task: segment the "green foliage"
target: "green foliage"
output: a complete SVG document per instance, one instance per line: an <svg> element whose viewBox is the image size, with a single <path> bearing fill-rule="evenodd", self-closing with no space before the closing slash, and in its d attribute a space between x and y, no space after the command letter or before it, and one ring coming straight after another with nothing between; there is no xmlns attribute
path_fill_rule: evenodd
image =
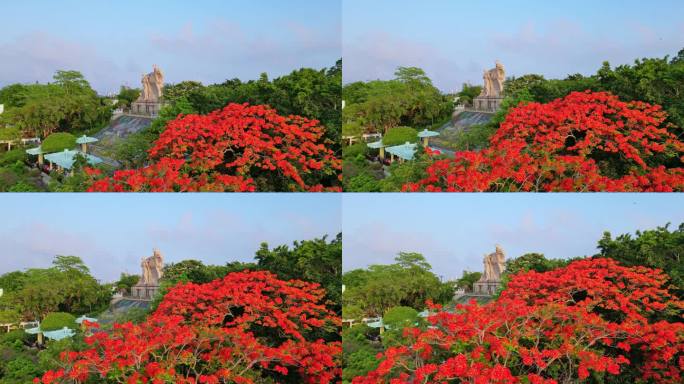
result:
<svg viewBox="0 0 684 384"><path fill-rule="evenodd" d="M76 145L76 137L70 133L62 132L58 132L50 135L42 142L41 147L43 151L47 153L60 152L66 149L73 149Z"/></svg>
<svg viewBox="0 0 684 384"><path fill-rule="evenodd" d="M351 122L342 124L342 134L343 136L360 137L363 133L363 128L359 122L357 121L353 121Z"/></svg>
<svg viewBox="0 0 684 384"><path fill-rule="evenodd" d="M504 273L510 275L522 272L533 270L537 272L544 272L559 268L567 265L569 262L568 260L554 259L546 259L544 255L539 253L528 253L516 258L506 261L506 267Z"/></svg>
<svg viewBox="0 0 684 384"><path fill-rule="evenodd" d="M368 153L369 149L366 143L362 142L358 142L350 146L345 146L343 149L343 159L348 160L352 160L360 156L363 157Z"/></svg>
<svg viewBox="0 0 684 384"><path fill-rule="evenodd" d="M468 129L459 133L454 142L450 145L450 149L457 151L468 150L475 150L484 148L489 145L490 139L497 130L497 126L490 124L483 124L481 125L475 125L468 127Z"/></svg>
<svg viewBox="0 0 684 384"><path fill-rule="evenodd" d="M229 271L228 267L224 266L206 265L197 260L184 260L180 262L169 264L164 267L163 280L174 282L183 281L189 281L195 283L207 283L225 276Z"/></svg>
<svg viewBox="0 0 684 384"><path fill-rule="evenodd" d="M381 349L379 344L371 342L370 339L377 337L377 332L364 324L357 324L350 328L346 328L342 331L343 347L343 382L349 382L355 377L365 374L378 367L379 361L375 357Z"/></svg>
<svg viewBox="0 0 684 384"><path fill-rule="evenodd" d="M362 126L366 131L376 132L386 132L392 128L403 125L407 126L420 127L431 125L436 121L441 121L450 115L453 108L453 104L450 98L444 95L435 87L422 69L413 67L399 67L395 73L395 79L387 81L378 80L365 83L358 82L345 85L342 90L343 96L347 103L343 113L344 123L355 129Z"/></svg>
<svg viewBox="0 0 684 384"><path fill-rule="evenodd" d="M419 144L414 160L402 162L395 162L391 164L388 171L389 175L380 181L380 187L382 192L396 192L401 191L403 185L407 182L416 182L427 176L425 170L431 161L429 157L423 153L423 148Z"/></svg>
<svg viewBox="0 0 684 384"><path fill-rule="evenodd" d="M125 87L127 86L121 86L119 94L117 96L117 106L124 109L129 108L132 103L137 100L141 93L140 89Z"/></svg>
<svg viewBox="0 0 684 384"><path fill-rule="evenodd" d="M34 361L24 356L20 356L7 362L7 364L3 367L2 378L0 378L0 384L20 384L31 383L34 378L39 376L42 372Z"/></svg>
<svg viewBox="0 0 684 384"><path fill-rule="evenodd" d="M67 338L60 340L54 340L49 342L44 350L41 350L38 354L38 365L42 373L49 370L59 369L61 365L60 358L60 354L65 351L70 351L77 350L78 342L73 339L75 338Z"/></svg>
<svg viewBox="0 0 684 384"><path fill-rule="evenodd" d="M684 262L681 261L684 254L684 222L677 229L669 230L669 224L652 230L638 231L634 235L628 234L622 234L613 238L609 232L605 232L602 239L598 243L599 253L595 256L612 258L626 266L633 266L637 265L661 269L670 276L672 283L676 288L679 297L684 296Z"/></svg>
<svg viewBox="0 0 684 384"><path fill-rule="evenodd" d="M401 145L407 142L414 143L418 141L417 130L410 127L396 127L388 130L382 139L384 145L389 146Z"/></svg>
<svg viewBox="0 0 684 384"><path fill-rule="evenodd" d="M139 308L131 308L121 313L117 313L114 317L111 323L112 324L116 323L119 324L130 322L134 324L138 324L143 322L151 311L147 309ZM102 327L106 329L112 326L108 324Z"/></svg>
<svg viewBox="0 0 684 384"><path fill-rule="evenodd" d="M382 184L378 178L368 172L363 172L359 173L354 176L348 177L345 174L344 185L344 191L349 192L382 192Z"/></svg>
<svg viewBox="0 0 684 384"><path fill-rule="evenodd" d="M482 86L473 86L463 83L461 91L456 94L459 98L459 103L466 105L472 105L473 99L480 95L482 90Z"/></svg>
<svg viewBox="0 0 684 384"><path fill-rule="evenodd" d="M431 271L431 267L421 254L401 252L395 259L396 263L388 265L372 265L366 269L359 269L346 272L343 276L343 282L346 286L346 290L343 296L343 305L348 306L356 306L362 309L365 316L381 316L391 307L404 306L420 310L424 309L427 300L431 300L437 303L447 303L453 295L453 289L450 284L442 283L439 278Z"/></svg>
<svg viewBox="0 0 684 384"><path fill-rule="evenodd" d="M419 326L423 325L423 321L418 315L418 311L412 308L400 306L398 307L394 307L388 310L383 317L383 324L385 328L385 332L381 336L382 345L386 349L390 347L401 345L403 342L403 330L408 327Z"/></svg>
<svg viewBox="0 0 684 384"><path fill-rule="evenodd" d="M262 243L255 256L259 268L268 270L277 274L280 279L301 279L307 281L319 283L327 291L327 298L331 301L334 308L339 314L341 310L341 288L342 234L338 234L333 240L329 241L324 237L311 240L295 241L291 249L286 245L281 245L269 250L268 244Z"/></svg>
<svg viewBox="0 0 684 384"><path fill-rule="evenodd" d="M118 281L114 283L114 287L118 290L124 290L130 294L132 285L133 286L139 281L140 277L139 275L135 275L123 273L122 272Z"/></svg>
<svg viewBox="0 0 684 384"><path fill-rule="evenodd" d="M165 266L163 272L163 276L160 282L160 289L153 301L150 307L151 311L155 310L168 290L180 282L191 282L199 284L210 282L223 277L232 272L258 269L257 265L253 263L231 262L224 265L206 265L200 261L189 259L176 263L172 263Z"/></svg>
<svg viewBox="0 0 684 384"><path fill-rule="evenodd" d="M158 134L148 127L148 128L132 134L122 141L117 142L113 150L113 158L117 160L121 164L122 168L129 169L137 168L145 166L148 159L148 152L157 138L158 140ZM156 121L162 117L158 117Z"/></svg>
<svg viewBox="0 0 684 384"><path fill-rule="evenodd" d="M5 123L21 130L23 135L45 137L56 131L78 133L103 127L111 117L112 109L107 100L99 97L79 72L73 71L57 71L53 83L24 85L18 84L12 84L0 90L0 103L6 103L7 110L0 118Z"/></svg>
<svg viewBox="0 0 684 384"><path fill-rule="evenodd" d="M343 306L342 311L343 320L344 319L353 319L358 320L362 318L363 316L363 312L361 308L359 306L355 305L346 305L348 306Z"/></svg>
<svg viewBox="0 0 684 384"><path fill-rule="evenodd" d="M173 105L184 99L198 113L205 113L222 108L230 102L270 105L282 115L294 114L319 120L326 128L326 136L330 141L331 145L339 147L341 140L341 73L342 61L340 60L332 67L320 70L305 68L296 70L287 75L271 80L264 74L257 80L243 82L238 79L227 80L223 83L205 86L197 82L184 82L165 87L164 96L165 101Z"/></svg>
<svg viewBox="0 0 684 384"><path fill-rule="evenodd" d="M46 315L42 321L40 327L42 331L51 331L60 330L66 327L74 330L78 328L78 325L75 321L76 317L69 313L61 312L54 312Z"/></svg>
<svg viewBox="0 0 684 384"><path fill-rule="evenodd" d="M557 98L563 97L574 91L608 91L616 95L622 100L638 100L663 106L664 110L669 113L669 121L677 127L676 134L681 134L684 126L684 60L681 60L683 50L671 61L668 56L661 58L650 58L634 60L633 65L622 65L612 68L608 62L604 62L602 66L595 75L586 77L579 74L571 75L561 80L546 80L542 75L530 74L517 78L508 79L504 86L506 96L517 96L520 92L527 91L535 102L548 102Z"/></svg>
<svg viewBox="0 0 684 384"><path fill-rule="evenodd" d="M94 313L103 309L109 304L111 297L110 287L101 285L91 276L87 268L78 257L70 256L58 256L53 267L45 269L30 269L25 272L13 272L0 276L0 283L9 282L6 293L0 300L3 309L9 309L19 312L22 318L26 320L42 319L49 312L66 312L76 314Z"/></svg>
<svg viewBox="0 0 684 384"><path fill-rule="evenodd" d="M398 306L389 309L385 313L383 317L383 323L387 328L392 329L402 329L406 327L414 325L419 319L418 315L418 311L413 308L409 307L402 306Z"/></svg>
<svg viewBox="0 0 684 384"><path fill-rule="evenodd" d="M26 155L23 149L13 149L11 150L0 154L0 166L6 166L14 164L21 162L25 159Z"/></svg>
<svg viewBox="0 0 684 384"><path fill-rule="evenodd" d="M472 291L473 284L481 279L482 273L480 272L473 272L463 271L461 277L456 282L456 286L464 289L467 291Z"/></svg>
<svg viewBox="0 0 684 384"><path fill-rule="evenodd" d="M0 140L17 140L21 138L21 131L16 127L0 127Z"/></svg>
<svg viewBox="0 0 684 384"><path fill-rule="evenodd" d="M18 323L20 319L20 314L15 310L9 309L5 309L7 310L0 310L0 324Z"/></svg>

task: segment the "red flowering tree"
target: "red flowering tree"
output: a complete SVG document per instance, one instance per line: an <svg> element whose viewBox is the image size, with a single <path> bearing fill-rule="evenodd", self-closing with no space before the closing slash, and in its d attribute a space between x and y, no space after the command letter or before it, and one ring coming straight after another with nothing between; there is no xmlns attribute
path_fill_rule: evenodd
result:
<svg viewBox="0 0 684 384"><path fill-rule="evenodd" d="M406 344L386 350L382 355L379 367L364 377L354 378L353 384L390 383L433 383L456 382L481 383L565 383L586 381L593 376L594 382L633 382L642 378L644 382L681 383L684 366L684 325L681 320L684 303L670 293L665 285L668 278L662 271L641 267L623 267L610 258L577 260L566 267L542 273L532 271L513 276L504 292L496 300L485 305L471 304L457 306L454 313L440 312L427 318L432 327L426 329L408 328L404 330Z"/></svg>
<svg viewBox="0 0 684 384"><path fill-rule="evenodd" d="M125 383L231 383L243 384L270 382L295 383L320 383L339 382L341 375L341 341L325 341L339 338L341 321L323 302L324 292L319 285L295 280L282 281L269 271L233 273L207 284L180 284L170 290L154 313L139 325L128 323L115 326L111 333L99 332L85 339L90 348L79 352L62 353L63 369L48 372L34 382L49 383L82 383L86 382Z"/></svg>
<svg viewBox="0 0 684 384"><path fill-rule="evenodd" d="M141 169L116 171L112 177L103 177L98 170L87 170L93 178L89 191L295 191L340 191L341 162L327 145L324 135L324 129L317 120L311 120L298 116L281 116L269 106L231 103L224 108L205 115L192 114L179 117L169 122L149 152L151 165Z"/></svg>
<svg viewBox="0 0 684 384"><path fill-rule="evenodd" d="M684 142L671 133L666 122L666 113L658 106L636 101L624 102L609 93L575 92L546 104L532 103L512 108L485 150L457 152L454 158L437 160L427 168L427 177L417 183L404 185L404 191L663 191L684 190Z"/></svg>

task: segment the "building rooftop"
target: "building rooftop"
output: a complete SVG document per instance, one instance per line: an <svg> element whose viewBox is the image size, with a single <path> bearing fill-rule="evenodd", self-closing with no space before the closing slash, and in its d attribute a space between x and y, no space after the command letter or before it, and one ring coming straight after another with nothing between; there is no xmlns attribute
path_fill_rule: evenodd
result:
<svg viewBox="0 0 684 384"><path fill-rule="evenodd" d="M387 152L405 160L413 160L415 153L417 144L413 143L406 142L406 143L401 145L389 147L385 148Z"/></svg>
<svg viewBox="0 0 684 384"><path fill-rule="evenodd" d="M45 155L45 159L52 163L57 165L65 169L71 169L75 161L76 155L80 155L85 157L87 162L91 165L95 165L101 163L103 160L98 157L89 154L85 154L79 151L65 149L64 151Z"/></svg>

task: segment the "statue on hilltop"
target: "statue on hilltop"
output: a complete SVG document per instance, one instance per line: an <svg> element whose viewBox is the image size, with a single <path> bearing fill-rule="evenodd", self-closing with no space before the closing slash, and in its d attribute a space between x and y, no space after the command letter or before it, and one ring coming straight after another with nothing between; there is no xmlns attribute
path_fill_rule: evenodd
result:
<svg viewBox="0 0 684 384"><path fill-rule="evenodd" d="M164 83L163 84L164 77L161 71L158 66L154 65L153 68L153 72L143 75L142 80L142 84L143 88L141 93L137 101L142 102L159 102L162 96L163 89Z"/></svg>
<svg viewBox="0 0 684 384"><path fill-rule="evenodd" d="M153 249L153 255L147 258L142 258L141 262L142 272L142 277L138 284L147 285L159 285L159 280L163 274L163 257L161 253L158 249Z"/></svg>
<svg viewBox="0 0 684 384"><path fill-rule="evenodd" d="M505 255L501 247L497 244L495 252L489 254L484 256L484 272L480 280L484 282L496 282L501 281L501 276L505 269Z"/></svg>
<svg viewBox="0 0 684 384"><path fill-rule="evenodd" d="M483 72L483 76L484 84L481 92L480 97L494 97L498 98L503 96L503 92L505 77L505 70L503 65L497 60L494 68Z"/></svg>

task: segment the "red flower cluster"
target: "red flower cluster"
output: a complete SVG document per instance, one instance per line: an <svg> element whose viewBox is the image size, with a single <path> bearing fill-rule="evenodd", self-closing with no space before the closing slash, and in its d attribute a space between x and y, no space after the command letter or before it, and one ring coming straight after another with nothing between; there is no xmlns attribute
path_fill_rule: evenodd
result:
<svg viewBox="0 0 684 384"><path fill-rule="evenodd" d="M546 104L532 103L511 109L486 150L457 152L454 159L437 160L428 167L426 178L417 183L404 185L404 191L661 191L684 190L684 143L669 131L665 123L666 115L660 106L639 102L622 102L616 96L602 92L588 92L575 92Z"/></svg>
<svg viewBox="0 0 684 384"><path fill-rule="evenodd" d="M600 375L618 375L626 371L647 381L662 383L681 383L684 366L684 323L672 323L658 318L681 316L684 304L664 288L668 277L660 271L642 267L623 267L611 259L586 259L571 263L566 267L544 273L528 272L513 276L506 290L494 301L482 306L475 303L457 306L455 313L439 312L427 319L432 326L425 330L410 328L404 330L406 345L390 348L378 357L382 359L378 368L364 377L354 378L353 384L399 383L440 383L456 380L473 383L528 383L547 384L583 381L594 372Z"/></svg>
<svg viewBox="0 0 684 384"><path fill-rule="evenodd" d="M85 340L91 347L85 351L62 353L65 369L49 371L40 379L35 379L35 383L82 383L89 379L106 378L112 382L131 383L226 383L251 384L266 380L311 383L340 382L341 342L325 342L319 336L327 332L334 334L339 333L341 320L323 304L324 290L317 284L298 281L282 281L268 271L252 272L231 273L224 278L205 284L180 284L169 291L155 312L139 325L128 323L116 326L111 333L98 332Z"/></svg>
<svg viewBox="0 0 684 384"><path fill-rule="evenodd" d="M97 172L88 171L94 179L89 191L253 191L265 186L273 189L288 191L339 191L341 162L327 146L324 137L324 130L317 121L293 115L284 117L268 106L231 103L223 109L204 115L186 115L169 122L159 138L149 152L153 164L141 169L116 171L113 177L102 178Z"/></svg>

